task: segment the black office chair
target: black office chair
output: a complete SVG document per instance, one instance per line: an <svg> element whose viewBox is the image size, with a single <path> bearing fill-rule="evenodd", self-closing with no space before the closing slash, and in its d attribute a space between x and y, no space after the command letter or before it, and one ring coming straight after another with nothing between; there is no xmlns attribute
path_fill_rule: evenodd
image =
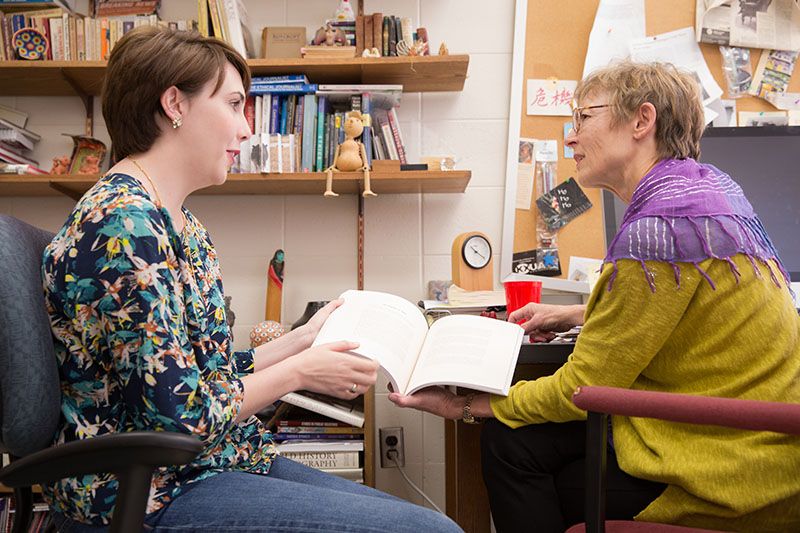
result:
<svg viewBox="0 0 800 533"><path fill-rule="evenodd" d="M53 235L11 217L0 214L0 402L0 451L12 455L12 463L0 471L0 482L14 489L16 508L12 533L26 532L32 517L32 485L85 474L111 472L118 478L119 486L110 532L141 533L153 470L158 467L187 464L202 450L201 441L189 435L163 432L136 432L111 434L51 447L60 417L60 387L52 334L44 303L41 274L41 254Z"/></svg>

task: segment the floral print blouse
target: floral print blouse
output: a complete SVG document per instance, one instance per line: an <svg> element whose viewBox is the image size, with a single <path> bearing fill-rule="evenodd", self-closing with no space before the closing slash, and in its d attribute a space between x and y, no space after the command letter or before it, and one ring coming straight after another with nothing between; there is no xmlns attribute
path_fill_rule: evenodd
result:
<svg viewBox="0 0 800 533"><path fill-rule="evenodd" d="M180 234L175 232L168 210L156 206L137 180L121 173L104 176L80 201L44 253L43 274L47 308L56 340L62 392L60 429L54 441L61 443L112 433L142 430L156 430L192 434L202 441L205 448L190 465L157 469L152 480L147 513L156 512L179 494L184 486L229 469L266 474L276 450L270 433L253 417L242 423L235 422L243 401L242 375L253 372L253 350L231 353L229 328L226 321L221 276L216 253L205 227L184 208L186 226ZM117 490L117 480L110 474L95 474L61 480L43 488L48 503L70 518L95 525L109 524Z"/></svg>

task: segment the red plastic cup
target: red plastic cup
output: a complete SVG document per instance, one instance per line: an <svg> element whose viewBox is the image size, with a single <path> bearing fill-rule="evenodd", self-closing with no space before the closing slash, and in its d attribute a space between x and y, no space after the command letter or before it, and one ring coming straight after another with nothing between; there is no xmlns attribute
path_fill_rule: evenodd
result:
<svg viewBox="0 0 800 533"><path fill-rule="evenodd" d="M509 315L514 311L522 307L531 302L540 303L542 283L538 281L506 281L504 284L507 313ZM524 320L516 322L519 324L524 323Z"/></svg>

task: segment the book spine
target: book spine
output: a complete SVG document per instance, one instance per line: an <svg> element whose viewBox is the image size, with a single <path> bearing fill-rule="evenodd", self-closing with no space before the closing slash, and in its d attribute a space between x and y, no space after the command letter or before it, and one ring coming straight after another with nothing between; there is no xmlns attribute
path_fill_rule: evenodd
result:
<svg viewBox="0 0 800 533"><path fill-rule="evenodd" d="M337 434L315 433L284 433L280 432L272 434L276 441L291 441L310 440L333 441L338 441L359 440L363 439L363 434Z"/></svg>
<svg viewBox="0 0 800 533"><path fill-rule="evenodd" d="M400 131L398 119L394 108L389 110L387 116L393 140L401 164L407 163L406 155L404 145Z"/></svg>
<svg viewBox="0 0 800 533"><path fill-rule="evenodd" d="M301 172L313 172L314 150L314 144L316 137L316 132L314 128L314 118L317 110L316 106L315 95L304 95L302 146L301 155Z"/></svg>
<svg viewBox="0 0 800 533"><path fill-rule="evenodd" d="M358 483L363 483L363 468L356 468L354 469L319 469L324 472Z"/></svg>
<svg viewBox="0 0 800 533"><path fill-rule="evenodd" d="M364 50L364 39L365 17L362 15L358 15L356 18L355 36L356 56L360 58Z"/></svg>
<svg viewBox="0 0 800 533"><path fill-rule="evenodd" d="M353 427L338 421L327 420L282 419L277 422L277 427L281 428L288 427L298 427L302 426L311 427L345 427L353 429Z"/></svg>
<svg viewBox="0 0 800 533"><path fill-rule="evenodd" d="M383 14L379 12L372 15L373 21L373 40L372 47L377 48L382 55L383 47Z"/></svg>
<svg viewBox="0 0 800 533"><path fill-rule="evenodd" d="M323 153L324 147L325 115L327 99L324 95L318 97L317 125L316 134L316 148L315 169L319 172L325 170L324 163Z"/></svg>
<svg viewBox="0 0 800 533"><path fill-rule="evenodd" d="M250 127L251 134L256 133L255 122L256 112L255 105L256 97L252 95L246 98L245 103L244 113L248 123L249 129Z"/></svg>
<svg viewBox="0 0 800 533"><path fill-rule="evenodd" d="M292 426L288 426L278 425L278 429L277 433L296 434L315 434L338 435L359 435L363 436L363 429L346 426L312 426L308 425Z"/></svg>
<svg viewBox="0 0 800 533"><path fill-rule="evenodd" d="M287 95L287 97L282 98L280 112L280 125L278 133L282 135L287 134L287 124L289 103L291 99L291 95Z"/></svg>
<svg viewBox="0 0 800 533"><path fill-rule="evenodd" d="M397 57L396 45L400 37L399 34L399 19L395 16L391 16L389 19L389 56Z"/></svg>
<svg viewBox="0 0 800 533"><path fill-rule="evenodd" d="M399 155L397 151L396 147L394 143L392 134L391 127L388 121L385 121L380 124L383 141L386 147L388 157L392 160L399 160Z"/></svg>
<svg viewBox="0 0 800 533"><path fill-rule="evenodd" d="M368 160L367 164L371 167L373 157L372 134L371 100L371 97L369 93L364 93L361 97L362 114L364 125L364 130L362 134L362 142L364 145Z"/></svg>
<svg viewBox="0 0 800 533"><path fill-rule="evenodd" d="M270 124L268 132L271 134L275 134L280 132L280 123L281 97L276 94L271 94L270 115ZM265 134L267 131L265 129ZM265 103L266 106L266 100Z"/></svg>
<svg viewBox="0 0 800 533"><path fill-rule="evenodd" d="M373 19L372 15L364 15L364 43L363 48L366 50L370 50L374 47L373 40Z"/></svg>
<svg viewBox="0 0 800 533"><path fill-rule="evenodd" d="M359 468L359 452L283 452L280 454L285 457L309 466L316 468Z"/></svg>
<svg viewBox="0 0 800 533"><path fill-rule="evenodd" d="M288 94L313 93L318 90L318 85L314 84L253 84L250 89L250 94L263 94L267 93Z"/></svg>
<svg viewBox="0 0 800 533"><path fill-rule="evenodd" d="M363 427L364 423L364 415L356 412L347 411L341 408L293 392L282 396L281 400L294 405L352 425L356 427Z"/></svg>
<svg viewBox="0 0 800 533"><path fill-rule="evenodd" d="M262 84L271 85L300 84L308 84L309 82L307 76L303 74L295 74L291 75L267 76L252 77L252 85L258 85Z"/></svg>
<svg viewBox="0 0 800 533"><path fill-rule="evenodd" d="M390 16L384 16L382 23L382 56L387 57L390 55L389 52L390 32L389 28L390 22Z"/></svg>

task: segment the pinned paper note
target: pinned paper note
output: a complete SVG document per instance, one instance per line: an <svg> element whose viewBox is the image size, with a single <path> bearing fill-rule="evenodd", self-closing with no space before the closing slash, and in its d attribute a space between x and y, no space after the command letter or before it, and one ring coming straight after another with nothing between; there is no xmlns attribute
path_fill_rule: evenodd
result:
<svg viewBox="0 0 800 533"><path fill-rule="evenodd" d="M527 84L527 115L572 116L572 103L577 85L577 81L571 80L541 79L528 79Z"/></svg>

